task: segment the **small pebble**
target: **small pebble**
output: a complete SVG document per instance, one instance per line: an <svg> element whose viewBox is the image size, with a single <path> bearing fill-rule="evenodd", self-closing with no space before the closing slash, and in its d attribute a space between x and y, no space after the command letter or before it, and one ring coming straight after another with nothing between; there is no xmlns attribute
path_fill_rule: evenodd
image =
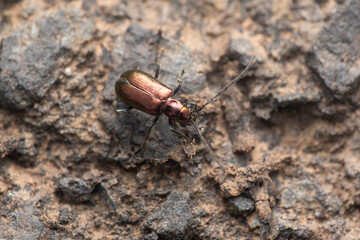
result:
<svg viewBox="0 0 360 240"><path fill-rule="evenodd" d="M71 68L70 67L66 67L68 68L65 68L65 72L64 72L66 77L71 77L73 73Z"/></svg>

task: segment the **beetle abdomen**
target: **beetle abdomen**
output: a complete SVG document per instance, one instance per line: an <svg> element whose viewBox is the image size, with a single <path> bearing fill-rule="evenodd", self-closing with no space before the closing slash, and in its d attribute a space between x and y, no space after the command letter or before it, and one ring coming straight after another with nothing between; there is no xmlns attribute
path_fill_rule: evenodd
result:
<svg viewBox="0 0 360 240"><path fill-rule="evenodd" d="M160 82L158 81L150 75L144 72L136 70L125 71L121 76L121 77L126 79L129 83L149 94L161 100L165 100L170 97L173 93L172 90Z"/></svg>
<svg viewBox="0 0 360 240"><path fill-rule="evenodd" d="M162 103L160 99L156 98L148 93L134 86L120 80L116 82L115 86L115 90L117 95L122 101L131 106L152 115L160 115L162 112Z"/></svg>
<svg viewBox="0 0 360 240"><path fill-rule="evenodd" d="M163 110L163 103L172 95L173 91L163 84L158 81L150 75L144 72L139 71L135 70L130 70L122 74L120 80L117 81L115 85L115 90L118 97L124 102L129 105L145 112L152 115L158 115L162 114Z"/></svg>

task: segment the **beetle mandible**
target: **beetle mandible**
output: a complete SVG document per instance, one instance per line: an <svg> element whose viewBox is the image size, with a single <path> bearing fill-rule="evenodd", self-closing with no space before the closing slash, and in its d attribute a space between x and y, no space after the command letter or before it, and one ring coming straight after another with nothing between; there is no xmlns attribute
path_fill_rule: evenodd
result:
<svg viewBox="0 0 360 240"><path fill-rule="evenodd" d="M145 112L151 115L156 116L152 123L148 129L144 140L140 148L136 153L138 153L144 147L152 128L156 123L161 115L164 114L168 117L171 131L186 138L186 134L176 129L176 121L183 127L190 125L192 125L210 154L211 154L221 167L222 166L202 135L195 123L198 112L229 88L232 85L244 77L246 72L250 69L254 62L255 57L252 57L251 61L242 72L222 89L199 108L193 104L189 103L184 104L173 98L180 89L182 85L182 81L178 78L179 84L174 91L157 80L160 72L160 65L158 64L155 72L155 76L153 77L147 73L137 70L130 70L123 73L115 85L115 90L117 95L128 107L121 109L117 109L116 112L124 112L135 108Z"/></svg>

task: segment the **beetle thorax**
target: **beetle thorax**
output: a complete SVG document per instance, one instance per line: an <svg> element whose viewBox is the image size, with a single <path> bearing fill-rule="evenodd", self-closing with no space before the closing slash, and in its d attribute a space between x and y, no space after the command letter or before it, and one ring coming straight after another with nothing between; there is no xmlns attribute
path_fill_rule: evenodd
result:
<svg viewBox="0 0 360 240"><path fill-rule="evenodd" d="M171 119L178 120L176 121L183 122L189 120L190 114L190 109L182 104L179 100L174 99L170 97L170 98L167 99L163 106L164 114Z"/></svg>

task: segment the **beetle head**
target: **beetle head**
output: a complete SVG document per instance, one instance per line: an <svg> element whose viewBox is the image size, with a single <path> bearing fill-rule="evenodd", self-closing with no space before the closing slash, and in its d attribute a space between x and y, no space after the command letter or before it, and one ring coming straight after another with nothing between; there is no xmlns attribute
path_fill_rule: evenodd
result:
<svg viewBox="0 0 360 240"><path fill-rule="evenodd" d="M165 103L164 106L164 114L171 119L173 119L181 123L187 122L189 120L190 114L190 109L182 104L180 101L172 98L168 98Z"/></svg>

